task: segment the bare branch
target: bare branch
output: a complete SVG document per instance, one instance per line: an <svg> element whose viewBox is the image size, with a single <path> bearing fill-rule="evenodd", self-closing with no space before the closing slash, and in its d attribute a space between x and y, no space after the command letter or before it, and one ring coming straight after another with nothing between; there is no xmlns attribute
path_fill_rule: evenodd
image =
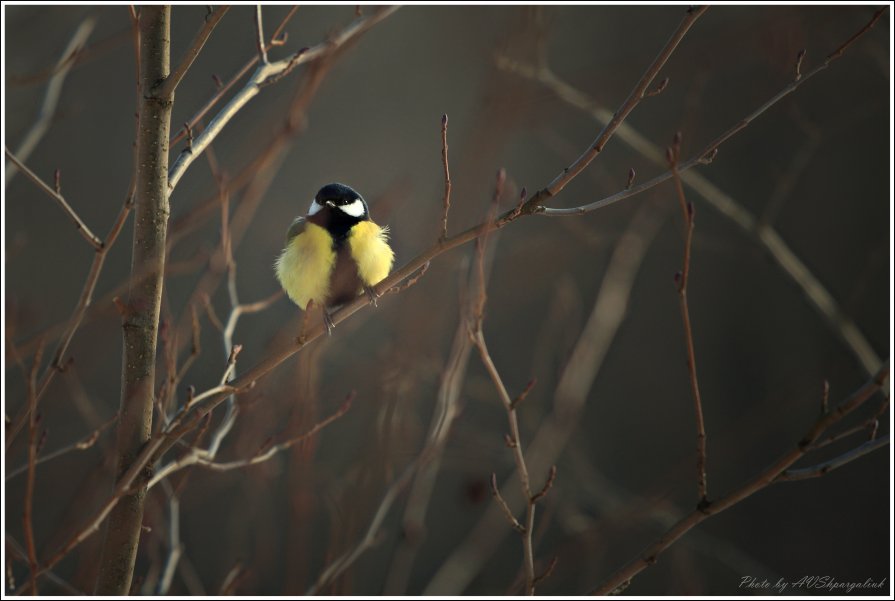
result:
<svg viewBox="0 0 895 601"><path fill-rule="evenodd" d="M168 194L172 192L187 169L218 135L226 125L252 98L256 96L267 82L290 71L297 65L311 61L338 49L396 11L398 7L385 7L368 17L361 17L337 34L331 40L319 44L311 48L301 50L290 58L260 65L249 81L212 120L204 131L195 138L192 147L182 151L169 170L168 181Z"/></svg>
<svg viewBox="0 0 895 601"><path fill-rule="evenodd" d="M65 199L62 195L58 194L56 190L44 182L18 159L8 148L4 147L5 153L12 163L20 170L34 183L49 196L65 211L69 218L75 225L79 232L95 250L100 250L103 248L103 243L90 229L83 221Z"/></svg>
<svg viewBox="0 0 895 601"><path fill-rule="evenodd" d="M37 586L38 564L33 527L33 506L36 466L38 451L37 429L39 421L39 417L36 410L37 400L37 372L43 356L43 344L41 344L33 359L32 365L29 371L27 381L27 397L30 410L28 444L27 480L23 508L22 520L29 567L31 594L38 595Z"/></svg>
<svg viewBox="0 0 895 601"><path fill-rule="evenodd" d="M270 459L276 455L315 435L321 430L346 414L351 406L356 393L352 392L336 412L316 424L305 432L286 441L272 446L247 459L227 462L216 462L198 454L194 463L218 471L227 471L259 464Z"/></svg>
<svg viewBox="0 0 895 601"><path fill-rule="evenodd" d="M540 491L531 497L531 502L535 503L546 496L546 495L552 487L554 483L557 473L557 469L554 464L549 470L547 479L544 485Z"/></svg>
<svg viewBox="0 0 895 601"><path fill-rule="evenodd" d="M160 97L165 98L171 97L204 46L213 31L223 16L229 10L230 6L222 6L208 14L203 25L192 41L180 63L172 70L171 74L155 86L153 93Z"/></svg>
<svg viewBox="0 0 895 601"><path fill-rule="evenodd" d="M425 274L428 270L431 263L426 261L414 276L410 277L404 282L386 290L384 294L396 294L402 292L415 285Z"/></svg>
<svg viewBox="0 0 895 601"><path fill-rule="evenodd" d="M165 482L165 486L169 501L168 503L169 511L169 529L168 542L169 552L165 562L164 569L158 583L156 594L161 595L167 595L173 580L173 576L184 550L183 545L180 540L180 510L179 501L174 490Z"/></svg>
<svg viewBox="0 0 895 601"><path fill-rule="evenodd" d="M777 482L793 481L819 477L824 475L874 451L888 445L890 441L890 434L870 440L857 447L843 454L819 464L805 468L793 469L787 469L776 478Z"/></svg>
<svg viewBox="0 0 895 601"><path fill-rule="evenodd" d="M79 440L73 443L39 457L35 462L35 466L54 459L73 451L82 451L93 447L99 438L102 432L117 421L117 414L91 433ZM30 465L26 464L6 473L5 479L7 482L16 476L27 471Z"/></svg>
<svg viewBox="0 0 895 601"><path fill-rule="evenodd" d="M22 163L26 162L48 130L58 105L65 79L75 62L73 58L82 50L94 28L96 21L91 17L81 22L64 50L52 72L37 119L25 135L23 140L14 153ZM5 186L8 186L18 171L16 163L6 164Z"/></svg>
<svg viewBox="0 0 895 601"><path fill-rule="evenodd" d="M495 473L492 473L490 483L492 495L497 502L499 506L503 511L508 521L515 530L524 535L526 532L526 528L518 521L502 496L501 496L497 482L497 478Z"/></svg>
<svg viewBox="0 0 895 601"><path fill-rule="evenodd" d="M448 123L448 117L445 113L442 117L441 128L442 152L442 160L444 175L443 215L442 216L442 228L440 240L446 239L447 235L447 230L448 216L450 208L450 200L452 184L451 183L448 156L447 129Z"/></svg>
<svg viewBox="0 0 895 601"><path fill-rule="evenodd" d="M217 93L188 121L189 127L194 128L203 118L223 97L259 60L259 55L256 54L224 85L216 75L212 76L218 88ZM293 6L281 22L277 28L265 49L268 50L274 46L280 35L299 7ZM187 132L182 130L170 140L170 145L173 146L184 138Z"/></svg>
<svg viewBox="0 0 895 601"><path fill-rule="evenodd" d="M255 21L257 32L257 40L256 40L260 61L262 65L268 65L269 61L266 48L263 27L262 7L260 4L256 6L255 17Z"/></svg>
<svg viewBox="0 0 895 601"><path fill-rule="evenodd" d="M535 211L541 202L556 195L573 179L592 162L634 108L643 100L650 85L695 22L708 8L707 5L689 8L680 24L626 99L587 150L543 189L539 191L526 203L526 211Z"/></svg>
<svg viewBox="0 0 895 601"><path fill-rule="evenodd" d="M697 436L697 487L700 505L708 503L706 464L707 460L707 441L701 397L697 375L695 351L688 301L687 288L689 277L692 241L695 218L695 210L692 204L687 202L677 165L680 149L681 133L677 132L673 146L669 148L670 164L676 192L685 226L685 238L682 269L676 276L680 308L686 342L688 373L694 402Z"/></svg>

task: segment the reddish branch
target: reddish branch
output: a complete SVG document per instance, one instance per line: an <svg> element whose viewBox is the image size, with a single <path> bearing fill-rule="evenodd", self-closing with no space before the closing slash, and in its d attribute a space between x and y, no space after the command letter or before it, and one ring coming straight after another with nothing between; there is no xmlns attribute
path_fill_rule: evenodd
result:
<svg viewBox="0 0 895 601"><path fill-rule="evenodd" d="M686 343L688 372L694 403L697 434L697 485L700 507L708 504L706 464L707 458L707 442L701 397L697 375L695 351L688 301L687 288L689 277L693 231L694 227L695 209L692 203L687 202L677 165L680 152L681 136L679 131L675 137L673 145L667 150L676 192L685 226L685 237L682 270L675 276Z"/></svg>

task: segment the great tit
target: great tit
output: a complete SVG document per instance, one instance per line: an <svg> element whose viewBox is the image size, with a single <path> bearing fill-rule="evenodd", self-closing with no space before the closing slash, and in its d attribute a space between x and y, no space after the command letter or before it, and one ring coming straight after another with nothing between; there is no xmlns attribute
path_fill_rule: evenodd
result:
<svg viewBox="0 0 895 601"><path fill-rule="evenodd" d="M365 291L375 303L372 287L387 277L393 265L394 254L388 243L388 228L379 226L371 220L367 204L360 194L348 186L338 183L331 183L321 188L310 205L307 215L294 220L286 233L286 245L275 264L277 278L290 299L305 311L310 301L322 308L328 333L332 333L333 323L330 311Z"/></svg>

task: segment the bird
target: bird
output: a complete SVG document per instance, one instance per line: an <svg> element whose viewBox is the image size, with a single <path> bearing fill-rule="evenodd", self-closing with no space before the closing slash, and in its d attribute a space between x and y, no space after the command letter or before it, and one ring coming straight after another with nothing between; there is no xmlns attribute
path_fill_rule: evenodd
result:
<svg viewBox="0 0 895 601"><path fill-rule="evenodd" d="M394 253L388 242L389 226L380 226L371 220L369 208L362 196L349 186L339 183L331 183L322 187L316 194L305 216L298 216L287 230L285 247L275 262L276 275L287 296L305 312L310 302L322 308L327 332L331 336L334 325L331 312L365 292L376 305L376 296L372 288L387 277L394 263Z"/></svg>

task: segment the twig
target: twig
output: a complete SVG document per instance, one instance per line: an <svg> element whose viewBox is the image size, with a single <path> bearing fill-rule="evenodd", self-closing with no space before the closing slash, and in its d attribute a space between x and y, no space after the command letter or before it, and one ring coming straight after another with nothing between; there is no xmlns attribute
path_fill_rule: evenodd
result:
<svg viewBox="0 0 895 601"><path fill-rule="evenodd" d="M263 28L262 7L260 4L256 6L255 17L255 21L257 32L257 45L260 61L262 65L268 65L269 61L266 48Z"/></svg>
<svg viewBox="0 0 895 601"><path fill-rule="evenodd" d="M678 27L635 86L629 95L587 150L543 189L539 191L527 201L523 212L535 212L542 201L557 195L573 179L593 161L626 118L646 96L648 88L694 23L709 8L706 6L690 7Z"/></svg>
<svg viewBox="0 0 895 601"><path fill-rule="evenodd" d="M202 119L223 97L259 60L259 55L255 54L226 84L221 83L219 78L215 75L213 75L218 87L216 94L198 111L192 116L188 122L191 128L195 127ZM280 35L299 7L293 6L278 26L271 39L266 46L266 50L272 48ZM170 146L174 145L183 139L186 131L182 130L170 140Z"/></svg>
<svg viewBox="0 0 895 601"><path fill-rule="evenodd" d="M558 562L558 557L554 556L543 573L535 578L534 584L536 586L551 576Z"/></svg>
<svg viewBox="0 0 895 601"><path fill-rule="evenodd" d="M117 414L104 423L98 428L83 438L73 443L41 456L35 462L35 466L57 458L70 452L75 451L82 451L93 447L97 441L101 433L118 420ZM16 476L28 470L29 466L26 464L6 473L5 479L7 482Z"/></svg>
<svg viewBox="0 0 895 601"><path fill-rule="evenodd" d="M370 16L357 19L350 25L327 41L310 48L301 50L290 58L260 65L249 81L220 111L209 123L206 129L194 139L192 147L182 151L169 170L168 179L168 194L170 195L187 169L218 135L226 125L252 98L258 94L263 86L272 79L283 75L298 65L311 61L337 49L347 43L396 11L398 7L384 7Z"/></svg>
<svg viewBox="0 0 895 601"><path fill-rule="evenodd" d="M173 69L170 75L156 85L153 92L162 98L171 96L197 57L220 20L229 9L229 6L222 6L207 15L201 29L197 33L179 64Z"/></svg>
<svg viewBox="0 0 895 601"><path fill-rule="evenodd" d="M38 564L33 527L33 503L35 482L36 464L38 451L37 428L39 420L36 409L37 401L37 373L43 354L43 345L40 345L33 359L32 365L28 373L27 386L28 404L30 408L28 447L27 478L22 517L24 534L29 566L31 594L38 595L37 585Z"/></svg>
<svg viewBox="0 0 895 601"><path fill-rule="evenodd" d="M447 136L448 118L447 114L443 114L441 125L442 155L442 162L444 174L443 214L442 215L442 227L440 240L447 239L447 228L448 218L451 202L450 198L452 185L450 177Z"/></svg>
<svg viewBox="0 0 895 601"><path fill-rule="evenodd" d="M83 592L76 588L57 574L51 570L43 572L42 577L50 581L58 586L68 594L83 597L88 596ZM32 593L30 580L19 589L15 589L15 583L12 572L12 558L7 554L7 579L8 588L12 595L17 596ZM27 552L11 535L5 534L5 541L7 544L7 549L11 550L19 558L27 562L28 560Z"/></svg>
<svg viewBox="0 0 895 601"><path fill-rule="evenodd" d="M521 525L513 516L512 525L522 534L524 566L526 577L526 594L533 595L535 578L532 535L534 528L535 506L533 501L528 470L525 462L516 412L512 407L512 401L491 358L480 325L473 334L473 342L478 350L482 361L497 390L506 411L510 430L510 436L513 442L512 449L523 497L526 501L525 523ZM494 496L501 504L506 514L512 518L512 512L500 496L499 492ZM497 490L496 476L492 476L492 482L493 490Z"/></svg>
<svg viewBox="0 0 895 601"><path fill-rule="evenodd" d="M286 441L272 446L247 459L227 462L216 462L201 455L197 455L194 463L216 471L227 471L255 465L266 461L278 454L315 435L321 430L346 414L350 408L355 395L353 392L336 412L316 424L305 432Z"/></svg>
<svg viewBox="0 0 895 601"><path fill-rule="evenodd" d="M425 262L416 274L400 284L386 290L385 294L396 294L402 292L415 285L425 274L428 270L431 262Z"/></svg>
<svg viewBox="0 0 895 601"><path fill-rule="evenodd" d="M690 530L709 517L726 510L778 480L792 464L799 460L811 447L821 434L863 405L889 379L889 367L887 363L865 384L837 406L819 418L795 448L784 454L769 467L734 491L705 507L696 509L680 520L653 543L635 559L607 579L591 593L598 595L607 595L629 582L644 569L656 562L658 556Z"/></svg>
<svg viewBox="0 0 895 601"><path fill-rule="evenodd" d="M165 482L166 493L169 499L169 538L168 543L169 551L160 580L159 580L156 594L161 595L167 595L173 580L174 574L184 550L183 545L180 540L180 515L179 500L174 490Z"/></svg>
<svg viewBox="0 0 895 601"><path fill-rule="evenodd" d="M797 469L787 469L776 478L777 482L793 481L819 477L824 475L874 451L885 446L890 443L890 435L886 434L885 436L870 440L851 450L834 458L813 466Z"/></svg>
<svg viewBox="0 0 895 601"><path fill-rule="evenodd" d="M508 521L518 532L524 535L526 532L526 527L521 524L514 515L512 511L503 498L500 493L496 475L493 472L490 479L490 483L492 495L502 510Z"/></svg>
<svg viewBox="0 0 895 601"><path fill-rule="evenodd" d="M689 277L693 231L695 220L695 207L687 202L677 165L680 151L680 132L677 133L673 146L669 148L670 164L677 196L685 225L685 238L682 269L676 276L677 288L686 344L688 373L694 402L697 436L697 488L700 506L708 504L707 477L707 442L701 396L698 383L694 342L688 303L687 288Z"/></svg>
<svg viewBox="0 0 895 601"><path fill-rule="evenodd" d="M48 185L35 174L18 159L8 148L4 147L6 157L34 183L60 206L74 224L81 235L97 252L103 248L103 243L90 229L68 203L62 195L58 194L54 188Z"/></svg>
<svg viewBox="0 0 895 601"><path fill-rule="evenodd" d="M48 130L55 114L65 80L74 63L73 59L82 49L93 30L96 22L94 18L87 18L78 26L52 71L52 76L48 82L46 92L37 119L25 135L21 143L14 153L22 163L26 162ZM19 164L6 164L5 184L7 188L18 171Z"/></svg>

